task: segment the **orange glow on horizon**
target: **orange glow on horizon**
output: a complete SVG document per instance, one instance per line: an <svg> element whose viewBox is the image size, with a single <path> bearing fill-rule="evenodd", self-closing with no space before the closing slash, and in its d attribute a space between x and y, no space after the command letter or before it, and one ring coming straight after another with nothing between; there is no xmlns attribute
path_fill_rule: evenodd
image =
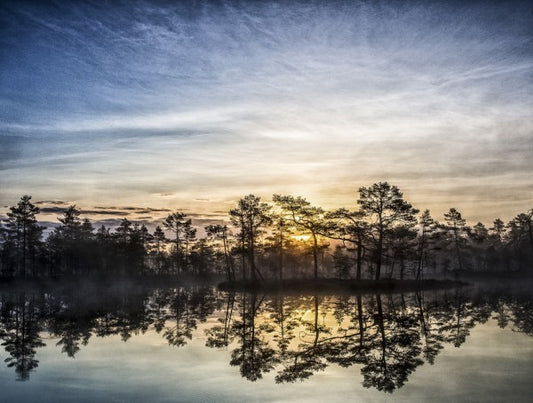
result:
<svg viewBox="0 0 533 403"><path fill-rule="evenodd" d="M295 240L304 242L309 240L310 239L310 235L300 234L298 235L292 235L291 238L295 239Z"/></svg>

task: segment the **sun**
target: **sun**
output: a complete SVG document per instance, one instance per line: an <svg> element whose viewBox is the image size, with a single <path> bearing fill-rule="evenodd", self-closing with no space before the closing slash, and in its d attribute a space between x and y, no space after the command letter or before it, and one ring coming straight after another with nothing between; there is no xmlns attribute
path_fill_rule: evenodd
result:
<svg viewBox="0 0 533 403"><path fill-rule="evenodd" d="M304 242L310 239L310 235L305 235L302 234L298 235L292 235L291 237L296 240Z"/></svg>

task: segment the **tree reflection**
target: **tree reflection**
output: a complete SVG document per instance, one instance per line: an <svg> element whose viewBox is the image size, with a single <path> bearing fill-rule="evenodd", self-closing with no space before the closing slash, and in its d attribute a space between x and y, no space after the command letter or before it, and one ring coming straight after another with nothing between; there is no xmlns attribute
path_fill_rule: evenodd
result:
<svg viewBox="0 0 533 403"><path fill-rule="evenodd" d="M164 329L164 336L170 345L181 347L187 344L187 340L192 340L193 332L197 327L198 322L204 322L209 314L214 311L212 291L202 288L181 288L171 290L168 296L168 308L158 320L161 324L162 320L166 323Z"/></svg>
<svg viewBox="0 0 533 403"><path fill-rule="evenodd" d="M232 351L230 365L239 366L241 375L252 382L262 378L262 374L273 369L277 361L276 351L271 347L265 337L266 332L271 331L269 323L257 323L256 319L264 298L258 298L256 294L249 295L243 294L241 298L241 319L234 321L232 330L236 335L239 346Z"/></svg>
<svg viewBox="0 0 533 403"><path fill-rule="evenodd" d="M38 366L39 361L35 359L36 349L45 345L42 340L39 334L40 330L40 324L37 319L39 315L39 308L34 296L29 296L22 294L17 296L13 303L3 301L1 314L2 324L0 332L0 336L3 341L2 345L10 356L4 360L8 367L13 367L17 376L17 380L29 380L30 372Z"/></svg>
<svg viewBox="0 0 533 403"><path fill-rule="evenodd" d="M28 380L31 372L39 365L36 355L39 348L44 346L43 337L47 334L64 355L74 358L95 337L117 336L125 342L137 335L153 330L173 346L182 347L198 335L199 328L206 336L206 347L229 350L229 365L238 367L241 375L251 381L257 381L273 370L275 382L280 383L302 381L332 365L359 368L365 387L391 392L403 386L414 371L425 362L433 364L445 346L461 347L474 327L492 318L499 327L533 336L533 306L529 294L519 296L502 293L461 289L400 294L326 296L322 295L276 295L270 296L221 292L209 287L150 288L146 287L113 287L102 289L97 285L72 292L69 288L50 291L18 292L3 292L0 296L0 340L7 356L4 363L15 370L18 380Z"/></svg>
<svg viewBox="0 0 533 403"><path fill-rule="evenodd" d="M276 382L280 383L285 382L293 382L297 380L303 380L309 377L316 372L324 369L328 365L324 362L328 352L328 340L321 340L321 334L330 334L332 330L323 323L319 324L319 299L316 294L313 298L313 309L312 320L306 319L305 316L299 320L304 329L300 330L298 347L296 350L285 352L284 367L276 377Z"/></svg>
<svg viewBox="0 0 533 403"><path fill-rule="evenodd" d="M226 302L225 313L223 318L218 318L218 322L222 324L214 326L207 330L206 329L207 339L206 346L210 347L223 348L227 347L229 343L233 341L235 333L231 332L233 321L233 314L235 303L235 293L230 291L227 295Z"/></svg>
<svg viewBox="0 0 533 403"><path fill-rule="evenodd" d="M405 311L397 312L392 305L388 311L384 313L381 296L375 295L377 311L374 315L374 324L377 328L377 337L373 337L362 371L364 378L363 386L368 387L372 386L382 391L390 392L402 386L407 379L408 375L412 373L418 365L423 364L423 360L419 358L421 352L420 341L420 335L416 327L416 319Z"/></svg>
<svg viewBox="0 0 533 403"><path fill-rule="evenodd" d="M420 334L422 342L422 352L425 360L433 366L436 357L442 348L445 340L439 328L439 323L437 319L434 315L431 315L431 307L427 308L424 294L418 291L415 295L416 306L415 310L420 328Z"/></svg>

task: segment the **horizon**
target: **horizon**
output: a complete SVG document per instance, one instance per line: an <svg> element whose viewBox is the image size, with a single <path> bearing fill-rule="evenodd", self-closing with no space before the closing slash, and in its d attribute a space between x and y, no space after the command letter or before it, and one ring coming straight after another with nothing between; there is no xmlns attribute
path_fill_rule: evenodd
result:
<svg viewBox="0 0 533 403"><path fill-rule="evenodd" d="M194 207L184 209L176 208L154 208L147 206L81 206L74 202L58 200L36 200L30 195L33 204L40 210L37 216L40 224L45 226L45 235L60 225L59 219L69 207L74 206L80 211L80 219L88 218L93 225L95 230L102 225L110 229L118 227L123 219L127 219L133 223L144 225L150 230L154 230L156 226L160 226L168 215L178 211L183 213L192 220L192 224L202 232L205 226L213 224L230 224L229 210L237 205L238 199L225 211L220 210L200 213L194 210ZM521 211L506 219L499 216L495 217L489 222L475 221L464 215L461 210L457 209L470 227L480 222L489 230L495 219L502 219L506 224L522 213L529 213L532 209ZM443 223L444 214L454 207L453 206L445 211L439 212L430 211L431 217L439 223ZM338 208L346 208L353 211L361 210L356 202L349 206L336 206L325 211L333 211ZM1 206L0 211L0 222L7 221L7 213L11 206ZM405 200L420 212L416 215L418 219L426 209L422 206L418 206L410 200ZM280 209L271 198L260 197L262 201L267 203L276 209ZM308 200L314 207L323 207ZM295 238L301 237L300 233L293 236ZM17 205L17 201L11 205Z"/></svg>

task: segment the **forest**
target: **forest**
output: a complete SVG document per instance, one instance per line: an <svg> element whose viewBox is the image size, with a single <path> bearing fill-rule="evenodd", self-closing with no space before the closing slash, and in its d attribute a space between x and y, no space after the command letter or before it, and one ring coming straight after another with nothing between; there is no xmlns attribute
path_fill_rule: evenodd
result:
<svg viewBox="0 0 533 403"><path fill-rule="evenodd" d="M123 218L119 226L95 228L89 219L81 217L81 210L75 205L65 208L57 226L44 235L46 228L38 222L39 209L28 195L23 196L17 204L11 207L0 227L0 277L5 278L96 276L117 277L166 276L225 277L228 281L243 280L258 282L300 278L314 279L329 278L360 280L445 278L464 273L516 273L531 276L533 264L533 209L519 214L507 223L497 218L488 226L480 222L469 226L459 210L451 207L445 214L443 223L434 219L429 210L420 211L407 202L399 188L384 181L359 189L357 204L353 209L341 208L329 211L313 205L303 197L275 194L269 203L252 194L245 196L229 211L227 220L200 228L182 211L172 212L150 232L145 225Z"/></svg>

